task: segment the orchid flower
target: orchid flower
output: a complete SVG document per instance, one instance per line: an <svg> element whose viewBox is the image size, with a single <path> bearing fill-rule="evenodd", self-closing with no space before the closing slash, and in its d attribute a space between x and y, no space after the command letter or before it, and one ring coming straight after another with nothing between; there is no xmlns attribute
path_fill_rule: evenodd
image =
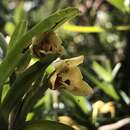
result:
<svg viewBox="0 0 130 130"><path fill-rule="evenodd" d="M77 57L76 57L68 59L62 60L58 60L51 64L54 66L55 70L55 71L50 78L49 82L50 82L51 89L55 90L56 89L64 89L68 90L74 94L77 95L81 96L79 95L85 96L92 93L93 92L91 87L83 80L83 77L80 70L78 66L79 64L83 63L84 57L85 56L79 56Z"/></svg>

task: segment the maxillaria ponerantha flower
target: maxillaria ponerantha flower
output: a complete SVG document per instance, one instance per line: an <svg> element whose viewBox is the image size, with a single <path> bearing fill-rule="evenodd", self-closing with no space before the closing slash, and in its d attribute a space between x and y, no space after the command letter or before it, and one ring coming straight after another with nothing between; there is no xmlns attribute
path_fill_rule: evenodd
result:
<svg viewBox="0 0 130 130"><path fill-rule="evenodd" d="M105 117L106 114L110 114L110 117L113 118L115 117L116 111L115 107L114 102L110 101L106 103L100 100L96 102L91 106L93 107L92 118L93 118L93 122L96 122L97 116L98 118L101 114L103 118L103 114Z"/></svg>
<svg viewBox="0 0 130 130"><path fill-rule="evenodd" d="M80 70L78 66L79 64L83 63L84 57L85 56L80 56L72 58L63 60L57 60L53 63L52 64L55 69L55 71L52 75L49 80L50 86L50 88L54 90L63 89L69 90L71 92L76 95L77 95L81 96L79 95L85 96L92 93L93 92L91 87L83 80L83 77Z"/></svg>
<svg viewBox="0 0 130 130"><path fill-rule="evenodd" d="M61 39L57 36L55 32L51 31L49 32L45 32L37 35L32 38L32 44L31 49L34 56L40 58L47 55L48 54L62 54L64 51L64 47L61 45L62 43Z"/></svg>

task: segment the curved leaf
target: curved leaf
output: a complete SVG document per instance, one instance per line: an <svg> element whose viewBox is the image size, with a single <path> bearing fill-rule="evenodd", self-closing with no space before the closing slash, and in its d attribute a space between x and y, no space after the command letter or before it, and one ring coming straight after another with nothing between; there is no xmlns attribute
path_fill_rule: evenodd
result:
<svg viewBox="0 0 130 130"><path fill-rule="evenodd" d="M115 7L121 11L124 12L126 11L125 8L124 0L107 0L107 2L108 2Z"/></svg>

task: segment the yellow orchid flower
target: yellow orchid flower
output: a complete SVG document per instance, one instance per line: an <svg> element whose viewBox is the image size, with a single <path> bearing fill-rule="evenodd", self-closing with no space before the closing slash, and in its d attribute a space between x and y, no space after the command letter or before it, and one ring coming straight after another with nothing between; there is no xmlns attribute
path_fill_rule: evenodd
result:
<svg viewBox="0 0 130 130"><path fill-rule="evenodd" d="M114 118L116 113L114 102L110 101L111 102L104 103L104 102L100 100L98 101L95 103L94 103L92 107L93 107L92 118L93 118L93 122L95 123L98 116L108 114L106 113L110 113L111 118Z"/></svg>
<svg viewBox="0 0 130 130"><path fill-rule="evenodd" d="M93 110L92 115L93 123L95 123L100 112L100 108L102 108L103 107L105 103L102 101L100 100L96 102L92 105Z"/></svg>
<svg viewBox="0 0 130 130"><path fill-rule="evenodd" d="M85 96L93 92L91 87L83 80L83 77L80 70L78 66L79 64L83 63L84 57L85 56L80 56L76 57L68 59L62 60L58 60L51 64L54 66L55 70L55 71L50 78L49 82L50 82L51 89L55 90L56 89L66 89L73 93L73 94L81 96Z"/></svg>
<svg viewBox="0 0 130 130"><path fill-rule="evenodd" d="M39 58L44 56L48 54L62 54L64 51L64 47L61 45L62 43L61 39L55 34L57 33L50 31L52 32L46 32L39 34L38 35L33 37L32 40L32 44L31 49L33 53L34 56L39 57Z"/></svg>
<svg viewBox="0 0 130 130"><path fill-rule="evenodd" d="M110 113L111 114L111 118L114 118L115 116L116 111L115 108L114 102L110 101L111 102L105 103L105 105L100 109L100 113L105 114L106 113Z"/></svg>

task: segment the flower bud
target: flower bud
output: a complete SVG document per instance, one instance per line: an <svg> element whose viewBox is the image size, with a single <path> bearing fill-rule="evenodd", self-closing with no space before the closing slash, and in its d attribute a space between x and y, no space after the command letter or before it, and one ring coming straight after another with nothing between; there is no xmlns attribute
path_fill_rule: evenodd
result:
<svg viewBox="0 0 130 130"><path fill-rule="evenodd" d="M92 114L93 122L95 123L97 119L100 115L105 116L106 114L110 114L110 117L113 118L115 117L116 111L115 107L114 102L110 101L111 102L104 103L104 102L100 100L98 101L97 102L93 104L93 110Z"/></svg>
<svg viewBox="0 0 130 130"><path fill-rule="evenodd" d="M57 33L50 31L52 32L46 32L39 34L38 35L33 37L32 40L32 44L31 49L34 56L40 58L49 54L62 54L64 51L64 47L61 45L62 41L60 39L56 34Z"/></svg>

